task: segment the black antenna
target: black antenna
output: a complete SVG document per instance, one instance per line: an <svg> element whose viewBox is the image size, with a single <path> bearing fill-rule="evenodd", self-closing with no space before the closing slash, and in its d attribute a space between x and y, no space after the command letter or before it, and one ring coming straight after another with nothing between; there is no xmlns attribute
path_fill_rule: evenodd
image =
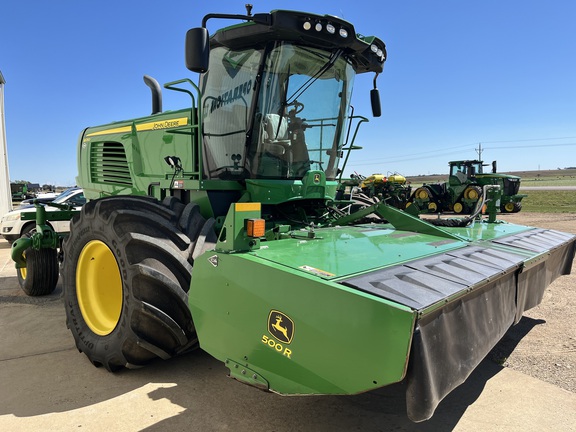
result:
<svg viewBox="0 0 576 432"><path fill-rule="evenodd" d="M252 16L252 13L251 13L253 6L252 4L245 4L246 12L247 12L247 16L250 17Z"/></svg>

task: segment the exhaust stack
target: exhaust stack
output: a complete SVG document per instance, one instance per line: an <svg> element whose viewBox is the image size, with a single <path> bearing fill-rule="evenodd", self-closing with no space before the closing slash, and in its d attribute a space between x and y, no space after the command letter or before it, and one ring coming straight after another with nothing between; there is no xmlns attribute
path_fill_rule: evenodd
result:
<svg viewBox="0 0 576 432"><path fill-rule="evenodd" d="M143 78L146 85L151 89L152 95L152 115L157 114L162 112L162 95L161 88L157 80L147 75L144 75Z"/></svg>

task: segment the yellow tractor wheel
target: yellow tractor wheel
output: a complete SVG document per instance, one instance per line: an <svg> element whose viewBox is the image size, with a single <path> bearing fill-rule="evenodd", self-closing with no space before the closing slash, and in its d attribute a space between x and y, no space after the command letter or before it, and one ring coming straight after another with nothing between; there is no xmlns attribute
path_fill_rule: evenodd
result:
<svg viewBox="0 0 576 432"><path fill-rule="evenodd" d="M475 200L475 201L479 199L482 193L480 188L476 186L472 186L467 188L464 192L464 198L465 198L469 200Z"/></svg>
<svg viewBox="0 0 576 432"><path fill-rule="evenodd" d="M458 202L456 203L455 203L453 207L453 211L458 214L462 213L464 209L464 207L462 203Z"/></svg>
<svg viewBox="0 0 576 432"><path fill-rule="evenodd" d="M122 305L122 281L116 258L108 246L100 240L92 240L85 245L78 259L76 274L76 287L78 302L83 318L90 329L96 334L102 336L110 334L117 325L120 317Z"/></svg>
<svg viewBox="0 0 576 432"><path fill-rule="evenodd" d="M16 270L19 272L19 275L18 275L23 281L26 280L27 276L27 268L25 267L23 267ZM26 257L26 255L24 251L23 256L25 259Z"/></svg>
<svg viewBox="0 0 576 432"><path fill-rule="evenodd" d="M415 196L419 199L424 200L429 199L429 194L427 190L423 188L421 188L416 191Z"/></svg>
<svg viewBox="0 0 576 432"><path fill-rule="evenodd" d="M515 208L515 203L511 202L509 202L503 205L505 212L510 213L514 212Z"/></svg>

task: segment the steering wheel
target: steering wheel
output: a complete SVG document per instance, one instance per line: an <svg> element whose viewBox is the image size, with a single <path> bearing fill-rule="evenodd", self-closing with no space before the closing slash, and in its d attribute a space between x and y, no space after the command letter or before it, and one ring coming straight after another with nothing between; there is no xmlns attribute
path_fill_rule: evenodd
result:
<svg viewBox="0 0 576 432"><path fill-rule="evenodd" d="M296 100L294 100L294 101L286 105L288 106L292 106L295 108L291 111L289 111L289 115L296 115L303 111L304 107L304 104L301 103Z"/></svg>

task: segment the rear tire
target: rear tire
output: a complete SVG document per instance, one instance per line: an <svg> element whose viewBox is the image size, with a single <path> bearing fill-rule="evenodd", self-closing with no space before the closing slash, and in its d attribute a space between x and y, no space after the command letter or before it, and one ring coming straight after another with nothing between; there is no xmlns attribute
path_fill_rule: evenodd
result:
<svg viewBox="0 0 576 432"><path fill-rule="evenodd" d="M148 197L121 196L89 201L71 222L70 233L63 245L64 257L62 269L64 298L68 325L75 339L77 348L86 355L95 366L103 366L111 372L123 367L141 367L157 357L167 359L197 346L196 334L188 306L188 297L193 259L213 244L217 240L212 227L213 219L206 221L200 214L197 204L184 205L177 200L168 199L163 203Z"/></svg>

